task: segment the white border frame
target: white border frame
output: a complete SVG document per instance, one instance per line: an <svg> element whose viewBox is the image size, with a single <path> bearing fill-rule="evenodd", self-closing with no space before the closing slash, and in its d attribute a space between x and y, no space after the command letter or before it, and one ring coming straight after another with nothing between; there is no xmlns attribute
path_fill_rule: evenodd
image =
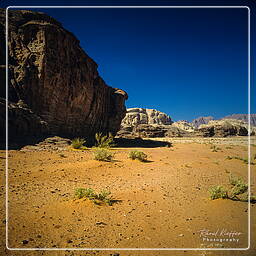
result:
<svg viewBox="0 0 256 256"><path fill-rule="evenodd" d="M64 251L68 250L79 251L86 251L84 250L92 251L96 250L101 251L117 250L122 251L149 251L153 250L162 251L186 251L190 250L207 251L232 251L230 250L238 251L242 251L250 249L250 242L251 238L250 227L251 214L250 203L250 182L251 178L250 161L250 157L251 153L250 149L251 145L250 132L248 136L248 196L248 246L245 248L71 248L10 248L8 245L8 184L8 9L25 8L88 8L92 8L96 9L103 8L142 8L181 8L179 9L186 8L238 8L242 9L246 8L248 11L248 38L247 36L248 44L248 130L250 131L250 121L251 117L250 100L250 75L251 69L250 65L251 53L250 35L251 31L250 26L250 8L247 6L8 6L6 9L6 203L6 247L8 250L19 251L38 251L42 250L53 251Z"/></svg>

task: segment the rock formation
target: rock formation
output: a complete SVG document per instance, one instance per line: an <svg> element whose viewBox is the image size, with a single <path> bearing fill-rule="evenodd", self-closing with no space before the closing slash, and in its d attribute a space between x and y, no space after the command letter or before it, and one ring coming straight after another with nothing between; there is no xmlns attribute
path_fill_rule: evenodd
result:
<svg viewBox="0 0 256 256"><path fill-rule="evenodd" d="M207 124L200 125L197 131L197 135L205 137L210 137L214 136L219 137L224 137L237 135L240 136L244 136L248 135L248 125L242 121L237 120L233 119L222 119L224 120L219 120L211 121Z"/></svg>
<svg viewBox="0 0 256 256"><path fill-rule="evenodd" d="M20 129L16 129L11 120L9 120L12 134L10 136L15 134L20 136L28 133L41 133L45 132L65 136L79 136L90 138L98 131L115 133L119 130L121 121L126 114L125 102L127 95L124 91L108 86L99 75L97 69L97 65L83 50L80 46L78 41L72 33L63 28L61 24L54 19L42 13L27 11L18 11L9 10L9 38L8 42L9 52L9 77L8 81L9 101L9 107L17 110L20 116L20 121L15 121ZM0 11L0 41L2 49L4 34L4 30L5 14L3 8ZM30 113L33 117L29 122L32 123L29 128L21 127L27 122L22 120L23 113L28 121ZM0 65L4 65L5 62L4 55L1 48ZM26 106L23 111L21 106L14 106L21 100ZM45 122L41 129L35 129L40 122ZM4 77L1 75L1 87L5 84ZM0 98L5 98L5 92L1 90Z"/></svg>
<svg viewBox="0 0 256 256"><path fill-rule="evenodd" d="M248 114L234 114L227 116L222 119L235 119L240 120L246 123L248 123ZM256 114L252 114L251 113L250 118L251 125L256 126Z"/></svg>
<svg viewBox="0 0 256 256"><path fill-rule="evenodd" d="M171 125L185 131L190 132L194 132L194 126L192 124L185 120L183 120L175 122Z"/></svg>
<svg viewBox="0 0 256 256"><path fill-rule="evenodd" d="M202 124L208 124L209 120L210 121L215 119L211 116L206 116L208 117L199 117L195 119L192 121L192 125L196 128L197 128Z"/></svg>
<svg viewBox="0 0 256 256"><path fill-rule="evenodd" d="M127 111L125 118L122 121L122 126L136 126L142 124L146 124L153 125L151 124L164 125L168 125L172 124L172 122L171 117L164 113L154 109L134 108L128 108Z"/></svg>
<svg viewBox="0 0 256 256"><path fill-rule="evenodd" d="M209 137L246 136L248 135L248 124L243 121L234 119L212 120L211 121L212 117L203 117L196 119L191 123L187 121L182 121L172 122L170 117L163 113L156 110L150 110L138 108L128 109L126 116L123 120L121 126L121 130L116 134L120 137L127 138L141 137L142 138L167 137L190 137L192 136ZM251 127L250 135L256 135L256 128ZM202 123L199 127L199 123Z"/></svg>
<svg viewBox="0 0 256 256"><path fill-rule="evenodd" d="M152 109L134 108L128 108L127 111L126 116L123 120L121 124L121 130L116 134L120 137L127 138L141 137L142 138L167 137L175 137L190 136L190 132L192 128L188 122L184 122L182 121L174 123L172 122L171 117L164 113L157 110Z"/></svg>

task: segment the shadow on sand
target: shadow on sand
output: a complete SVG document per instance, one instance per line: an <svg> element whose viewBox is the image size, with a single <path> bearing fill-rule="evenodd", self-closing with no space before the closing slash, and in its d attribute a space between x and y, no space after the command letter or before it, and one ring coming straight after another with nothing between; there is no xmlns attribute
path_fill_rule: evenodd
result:
<svg viewBox="0 0 256 256"><path fill-rule="evenodd" d="M137 138L130 138L132 139L124 138L115 138L115 147L118 148L146 148L165 147L172 147L172 145L170 142L164 141L159 141L147 139Z"/></svg>
<svg viewBox="0 0 256 256"><path fill-rule="evenodd" d="M115 138L115 148L146 148L167 147L172 147L172 143L165 141L158 141L149 139L135 138ZM15 138L9 138L8 146L8 150L19 150L23 147L29 145L35 145L41 142L50 137L57 136L59 135L46 135L44 136L27 136ZM1 139L0 144L0 150L5 150L6 148L5 141ZM61 137L65 139L67 138L63 137Z"/></svg>

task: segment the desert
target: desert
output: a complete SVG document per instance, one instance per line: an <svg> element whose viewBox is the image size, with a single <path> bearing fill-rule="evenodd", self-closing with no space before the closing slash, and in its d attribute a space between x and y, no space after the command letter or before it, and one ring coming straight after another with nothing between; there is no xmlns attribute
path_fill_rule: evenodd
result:
<svg viewBox="0 0 256 256"><path fill-rule="evenodd" d="M166 16L158 15L150 29L144 29L148 19L152 23L152 13L147 10L136 16L142 23L120 18L120 23L127 30L122 31L113 17L130 17L129 10L109 10L95 16L97 10L76 11L77 19L70 19L72 11L67 9L56 13L49 9L42 11L11 8L8 12L8 29L5 24L6 10L0 8L0 69L1 79L0 102L0 165L1 185L0 228L1 232L0 255L12 256L17 255L110 255L114 256L135 255L223 255L252 256L256 254L255 188L256 148L256 115L253 108L246 114L245 89L245 78L230 65L227 73L215 64L202 75L199 62L186 69L185 64L202 56L210 63L211 57L216 61L217 57L209 52L184 46L185 57L182 62L176 58L166 60L164 54L172 56L186 40L179 41L180 34L170 39L162 25L171 24L176 14ZM88 47L99 64L84 51L83 39L91 43ZM161 42L155 48L155 41L160 38L151 34L154 29L159 30ZM197 52L196 58L187 58L186 49L191 53ZM102 21L111 33L102 32ZM164 49L165 39L168 45L171 41L175 46ZM199 13L187 14L183 17L199 17ZM88 19L88 23L78 23L80 18ZM198 38L192 32L188 29L192 38ZM116 38L116 31L120 31L120 38ZM119 43L123 35L125 45ZM230 40L232 34L223 34ZM198 83L202 79L210 84ZM82 36L80 42L75 34ZM7 53L3 43L6 39ZM206 31L203 26L200 36ZM175 75L178 69L182 76ZM221 88L216 97L216 88ZM114 52L120 46L121 52ZM218 56L226 55L224 50ZM238 58L236 63L244 63ZM229 78L231 82L224 88ZM218 73L226 74L219 78ZM193 26L201 28L196 22ZM106 52L112 57L106 58ZM214 78L216 83L210 86ZM86 31L86 38L81 31ZM159 55L162 62L157 62Z"/></svg>

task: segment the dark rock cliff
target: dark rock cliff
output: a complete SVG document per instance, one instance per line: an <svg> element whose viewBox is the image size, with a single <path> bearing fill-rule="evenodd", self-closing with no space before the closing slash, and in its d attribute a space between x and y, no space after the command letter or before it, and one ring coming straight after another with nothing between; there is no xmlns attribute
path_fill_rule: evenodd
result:
<svg viewBox="0 0 256 256"><path fill-rule="evenodd" d="M37 125L29 125L23 129L14 130L16 126L22 125L22 122L14 119L13 122L20 122L15 124L11 123L8 125L12 126L11 132L17 135L40 133L46 132L63 136L80 136L88 138L92 138L97 131L110 132L114 134L119 130L121 121L126 114L125 102L127 95L124 91L108 86L99 75L97 69L97 64L83 51L74 35L62 27L60 23L45 14L36 12L26 11L13 11L9 10L9 38L8 42L9 52L9 73L8 82L9 102L12 104L10 110L11 116L15 108L15 115L19 115L19 119L22 119L23 112L26 113L26 121L30 112L34 117L30 119L36 121ZM0 97L5 99L5 90L3 89L5 84L5 79L2 75L5 63L5 47L4 43L5 32L4 28L5 18L5 10L0 9L0 41L1 45L0 58L1 86ZM18 102L25 104L27 111L21 111L23 105L15 106ZM40 129L32 130L40 124L44 124Z"/></svg>

